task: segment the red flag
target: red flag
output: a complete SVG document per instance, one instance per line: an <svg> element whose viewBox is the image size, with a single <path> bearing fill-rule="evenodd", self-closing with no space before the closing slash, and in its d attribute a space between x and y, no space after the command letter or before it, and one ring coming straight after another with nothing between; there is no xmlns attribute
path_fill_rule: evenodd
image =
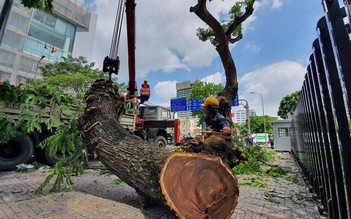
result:
<svg viewBox="0 0 351 219"><path fill-rule="evenodd" d="M58 51L57 50L57 49L53 48L55 47L52 47L51 52L52 54Z"/></svg>

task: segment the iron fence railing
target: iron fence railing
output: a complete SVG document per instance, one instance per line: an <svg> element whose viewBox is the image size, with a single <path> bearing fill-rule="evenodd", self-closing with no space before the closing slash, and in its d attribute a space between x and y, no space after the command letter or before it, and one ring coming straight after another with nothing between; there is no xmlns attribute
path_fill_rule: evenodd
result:
<svg viewBox="0 0 351 219"><path fill-rule="evenodd" d="M314 198L320 200L319 211L327 214L329 218L351 218L351 122L350 118L351 84L351 57L350 28L351 13L350 0L344 0L344 7L340 8L339 0L322 0L325 14L317 23L318 38L312 44L313 52L309 59L300 99L291 126L291 135L292 151L302 170L304 178L309 185Z"/></svg>

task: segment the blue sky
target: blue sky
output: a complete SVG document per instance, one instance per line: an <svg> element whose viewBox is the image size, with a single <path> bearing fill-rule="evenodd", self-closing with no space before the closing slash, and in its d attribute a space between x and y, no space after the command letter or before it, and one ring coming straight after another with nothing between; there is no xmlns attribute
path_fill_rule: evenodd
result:
<svg viewBox="0 0 351 219"><path fill-rule="evenodd" d="M264 101L265 114L276 116L280 100L285 96L301 88L313 40L317 37L316 28L317 21L324 14L321 1L301 0L256 0L253 15L243 24L244 32L243 39L231 47L232 55L237 68L239 83L239 97L247 100L251 109L255 110L258 115L262 115L261 98L257 95L248 94L252 91L262 94ZM189 12L189 8L198 2L194 0L186 0L168 1L154 0L140 1L136 0L136 64L137 80L139 87L144 78L148 79L152 89L149 103L167 105L176 94L175 87L176 82L191 81L198 79L209 82L224 83L223 68L214 47L208 42L200 42L196 36L196 28L206 26L195 14ZM100 69L103 59L109 52L117 4L114 0L85 0L85 4L94 10L98 16L97 31L94 48L93 60ZM125 31L121 37L119 54L121 61L121 69L118 78L120 82L128 82L126 43ZM208 3L209 10L216 16L228 10L234 1L225 0L225 1L216 0Z"/></svg>

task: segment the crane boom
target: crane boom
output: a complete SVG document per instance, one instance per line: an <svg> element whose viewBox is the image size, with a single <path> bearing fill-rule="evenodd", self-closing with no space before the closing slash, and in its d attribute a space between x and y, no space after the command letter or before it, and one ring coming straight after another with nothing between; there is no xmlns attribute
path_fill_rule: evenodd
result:
<svg viewBox="0 0 351 219"><path fill-rule="evenodd" d="M127 100L135 96L137 96L137 85L135 79L136 79L135 62L135 9L136 3L135 5L135 0L126 0L126 12L127 30L128 52L128 60L129 76Z"/></svg>
<svg viewBox="0 0 351 219"><path fill-rule="evenodd" d="M111 44L110 57L106 56L104 60L103 67L103 71L109 73L110 82L112 73L118 74L120 61L119 60L118 51L120 35L121 35L121 29L123 18L123 10L125 7L126 17L127 36L128 56L128 62L129 80L127 86L127 90L126 101L135 98L140 99L142 103L148 100L150 96L150 90L149 86L145 87L145 85L140 92L140 96L138 96L138 87L136 81L136 75L135 62L136 58L135 47L136 43L135 36L136 36L135 29L135 9L136 5L135 0L120 0L117 9L116 18L112 40Z"/></svg>

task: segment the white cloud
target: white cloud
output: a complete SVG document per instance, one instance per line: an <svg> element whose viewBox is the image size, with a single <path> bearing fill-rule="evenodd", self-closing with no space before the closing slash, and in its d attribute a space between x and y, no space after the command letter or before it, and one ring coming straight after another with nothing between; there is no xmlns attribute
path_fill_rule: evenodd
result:
<svg viewBox="0 0 351 219"><path fill-rule="evenodd" d="M301 89L305 73L305 67L296 62L290 61L284 61L263 67L252 72L250 72L239 78L239 99L246 99L249 103L249 107L255 110L258 115L262 115L262 102L260 96L256 94L250 94L251 91L259 93L263 96L265 115L277 116L280 100L285 96Z"/></svg>
<svg viewBox="0 0 351 219"><path fill-rule="evenodd" d="M261 94L263 98L264 104L265 115L277 117L277 113L281 99L285 96L301 89L305 73L305 67L296 62L290 61L283 61L281 62L262 67L252 72L247 73L238 79L239 87L239 99L244 99L248 101L250 109L254 109L258 115L262 115L262 102L260 96L256 94L250 94L251 91ZM159 101L158 105L169 106L169 99L176 97L176 85L177 81L164 81L162 82L158 82L154 89L155 94ZM222 73L216 72L215 74L207 76L200 80L217 84L222 83Z"/></svg>
<svg viewBox="0 0 351 219"><path fill-rule="evenodd" d="M255 53L260 51L261 50L261 46L258 45L251 41L248 41L245 46L245 48L253 52L255 52Z"/></svg>
<svg viewBox="0 0 351 219"><path fill-rule="evenodd" d="M160 102L168 100L168 101L172 98L176 97L176 85L177 81L161 81L163 82L159 82L154 86L154 90L156 97Z"/></svg>
<svg viewBox="0 0 351 219"><path fill-rule="evenodd" d="M281 8L283 4L281 0L273 0L271 8L274 9L280 9Z"/></svg>
<svg viewBox="0 0 351 219"><path fill-rule="evenodd" d="M206 78L201 79L201 81L209 83L219 84L223 84L222 83L225 78L225 75L224 74L220 72L215 72L217 73L204 77Z"/></svg>
<svg viewBox="0 0 351 219"><path fill-rule="evenodd" d="M137 77L144 77L151 71L161 70L171 73L175 70L180 69L189 72L191 67L196 67L209 66L213 59L218 56L212 45L208 42L201 42L196 35L196 28L206 26L194 13L190 13L189 9L197 3L196 1L182 0L170 1L165 4L161 4L159 0L150 0L146 1L138 1L136 8L136 67ZM117 5L116 1L110 0L95 0L96 10L98 17L93 59L96 63L97 67L101 68L104 57L109 55ZM119 48L119 54L121 62L120 73L118 78L124 80L128 77L127 48L125 21L124 19ZM208 9L218 18L222 13L226 13L235 2L229 1L208 2ZM245 32L248 27L256 18L253 14L243 25Z"/></svg>
<svg viewBox="0 0 351 219"><path fill-rule="evenodd" d="M257 9L263 7L268 7L273 10L276 9L281 9L283 5L283 4L282 0L263 0L259 2L257 1L255 1L254 8ZM285 1L289 1L291 0L287 0Z"/></svg>

